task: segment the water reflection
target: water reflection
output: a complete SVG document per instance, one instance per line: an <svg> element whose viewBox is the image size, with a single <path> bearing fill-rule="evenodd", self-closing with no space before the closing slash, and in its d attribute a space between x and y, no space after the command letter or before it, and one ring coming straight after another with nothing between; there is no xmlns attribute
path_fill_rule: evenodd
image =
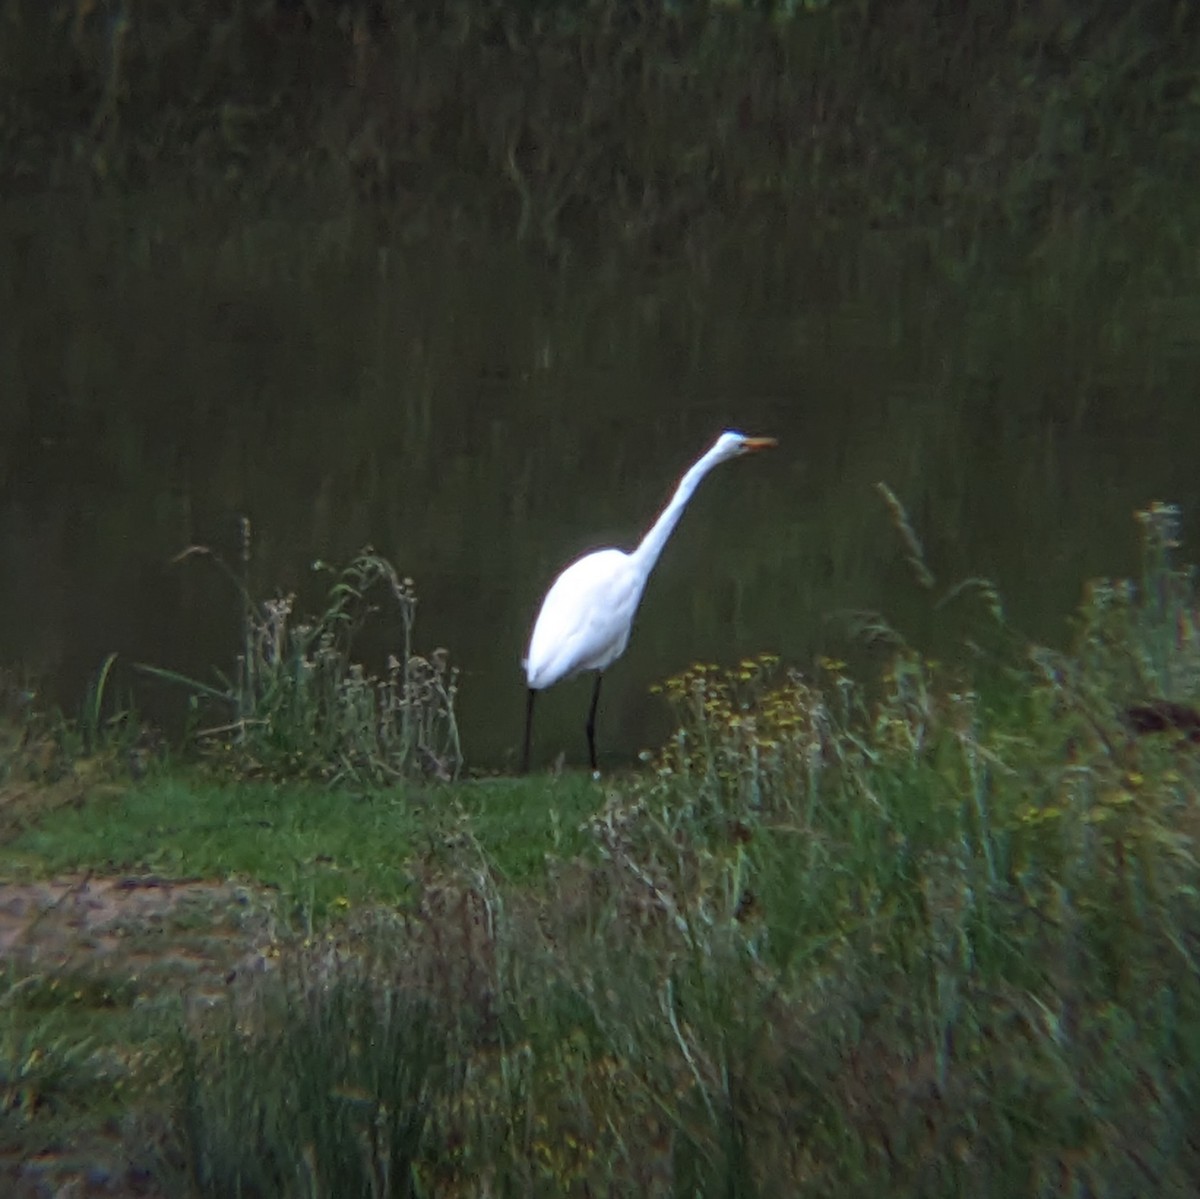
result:
<svg viewBox="0 0 1200 1199"><path fill-rule="evenodd" d="M201 675L234 655L237 599L215 572L169 560L188 543L213 544L236 556L236 515L253 519L257 590L293 589L317 603L308 565L317 557L340 562L369 542L417 580L420 641L448 645L464 671L460 713L466 753L474 766L511 763L522 722L521 654L537 603L559 568L588 547L635 544L682 472L724 426L777 435L782 446L754 469L717 473L700 489L650 583L628 653L606 679L600 746L616 764L663 737L668 717L647 685L698 658L723 661L768 648L803 664L843 634L832 612L880 607L927 642L946 635L945 619L913 585L872 484L884 478L908 505L941 582L980 572L998 580L1019 623L1038 636L1057 636L1086 576L1133 567L1133 508L1153 498L1174 498L1196 513L1193 297L1098 280L1085 261L1046 262L1026 276L957 272L883 236L826 247L737 247L725 257L671 272L581 264L551 272L510 247L379 245L370 223L349 217L252 221L144 199L132 205L8 204L0 213L0 252L12 268L0 278L0 661L21 663L72 705L108 651ZM586 680L548 692L539 712L539 757L582 761ZM143 686L140 702L162 708L167 698Z"/></svg>

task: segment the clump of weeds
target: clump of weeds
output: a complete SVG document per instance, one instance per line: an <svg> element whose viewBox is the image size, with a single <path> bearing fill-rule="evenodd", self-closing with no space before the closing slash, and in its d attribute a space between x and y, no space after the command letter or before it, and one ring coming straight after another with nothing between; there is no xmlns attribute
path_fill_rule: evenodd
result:
<svg viewBox="0 0 1200 1199"><path fill-rule="evenodd" d="M156 731L139 721L131 704L111 703L110 686L117 654L109 654L89 686L77 714L73 717L41 702L37 687L10 671L0 669L0 841L6 840L48 811L67 803L76 803L97 786L121 785L143 775L157 756L161 745Z"/></svg>
<svg viewBox="0 0 1200 1199"><path fill-rule="evenodd" d="M411 777L455 778L463 760L455 711L457 673L443 648L424 656L414 651L413 640L417 600L411 579L401 577L391 563L368 548L341 570L318 562L316 568L333 575L322 614L299 620L292 595L259 601L249 592L250 524L243 519L241 572L235 571L205 547L190 547L179 558L202 555L214 561L231 579L242 599L241 645L233 678L220 677L216 686L156 666L142 666L143 671L188 687L196 726L192 735L207 757L242 776L319 778L334 783L385 784ZM399 619L401 645L388 657L383 673L374 673L353 658L355 641L368 619L382 611L375 598L381 597L393 619Z"/></svg>
<svg viewBox="0 0 1200 1199"><path fill-rule="evenodd" d="M737 1057L717 1058L723 1090L708 1097L716 1114L733 1078L760 1190L792 1160L815 1193L1085 1193L1186 1190L1197 1166L1195 1071L1200 1050L1200 906L1197 902L1197 701L1196 595L1192 571L1175 567L1179 510L1155 504L1139 514L1145 562L1141 580L1092 583L1077 616L1074 646L1063 654L1035 646L1007 666L1007 689L976 692L962 675L899 643L879 680L867 687L830 660L811 679L762 657L725 671L699 666L665 684L680 716L680 730L657 758L657 781L636 803L609 815L611 855L642 883L668 927L704 932L702 963L710 962L716 937L731 937L764 989L735 986L743 1040ZM788 1120L796 1139L767 1148L748 1131L773 1127ZM718 1006L703 1021L713 1045L726 1044Z"/></svg>

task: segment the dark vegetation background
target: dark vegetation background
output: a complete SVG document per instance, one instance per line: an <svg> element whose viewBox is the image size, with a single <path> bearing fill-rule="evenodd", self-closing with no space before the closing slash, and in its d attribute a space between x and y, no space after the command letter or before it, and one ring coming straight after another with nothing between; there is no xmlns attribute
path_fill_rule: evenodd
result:
<svg viewBox="0 0 1200 1199"><path fill-rule="evenodd" d="M1195 211L1179 211L1200 164L1200 107L1196 71L1200 18L1192 4L1155 0L1131 3L844 0L806 4L415 2L340 3L330 0L158 4L8 0L0 45L0 177L9 193L64 187L174 186L209 200L284 204L370 202L387 231L467 226L525 238L554 253L598 254L625 245L641 256L706 253L724 242L787 236L798 227L899 226L935 235L941 253L1009 235L1027 250L1061 222L1089 215L1115 234L1145 221L1193 227ZM1128 266L1114 243L1110 266Z"/></svg>

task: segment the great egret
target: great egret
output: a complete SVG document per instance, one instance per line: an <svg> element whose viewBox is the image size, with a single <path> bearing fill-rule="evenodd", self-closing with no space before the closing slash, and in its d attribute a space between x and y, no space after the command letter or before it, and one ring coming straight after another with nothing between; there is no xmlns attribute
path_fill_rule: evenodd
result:
<svg viewBox="0 0 1200 1199"><path fill-rule="evenodd" d="M586 670L597 671L586 726L591 771L596 772L595 721L603 671L624 652L630 635L631 625L648 578L679 518L703 477L718 464L747 453L774 446L776 439L725 431L699 460L684 474L669 504L632 553L610 547L589 553L565 568L550 587L535 621L524 665L528 687L522 771L529 771L533 709L537 692Z"/></svg>

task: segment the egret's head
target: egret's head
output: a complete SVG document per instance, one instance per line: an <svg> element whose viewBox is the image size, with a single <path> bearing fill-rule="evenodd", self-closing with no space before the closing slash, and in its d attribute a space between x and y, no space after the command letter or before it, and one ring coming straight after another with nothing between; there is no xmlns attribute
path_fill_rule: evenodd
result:
<svg viewBox="0 0 1200 1199"><path fill-rule="evenodd" d="M718 461L722 461L749 453L772 447L777 444L776 439L768 437L749 437L739 432L727 431L718 438L711 452L715 455Z"/></svg>

